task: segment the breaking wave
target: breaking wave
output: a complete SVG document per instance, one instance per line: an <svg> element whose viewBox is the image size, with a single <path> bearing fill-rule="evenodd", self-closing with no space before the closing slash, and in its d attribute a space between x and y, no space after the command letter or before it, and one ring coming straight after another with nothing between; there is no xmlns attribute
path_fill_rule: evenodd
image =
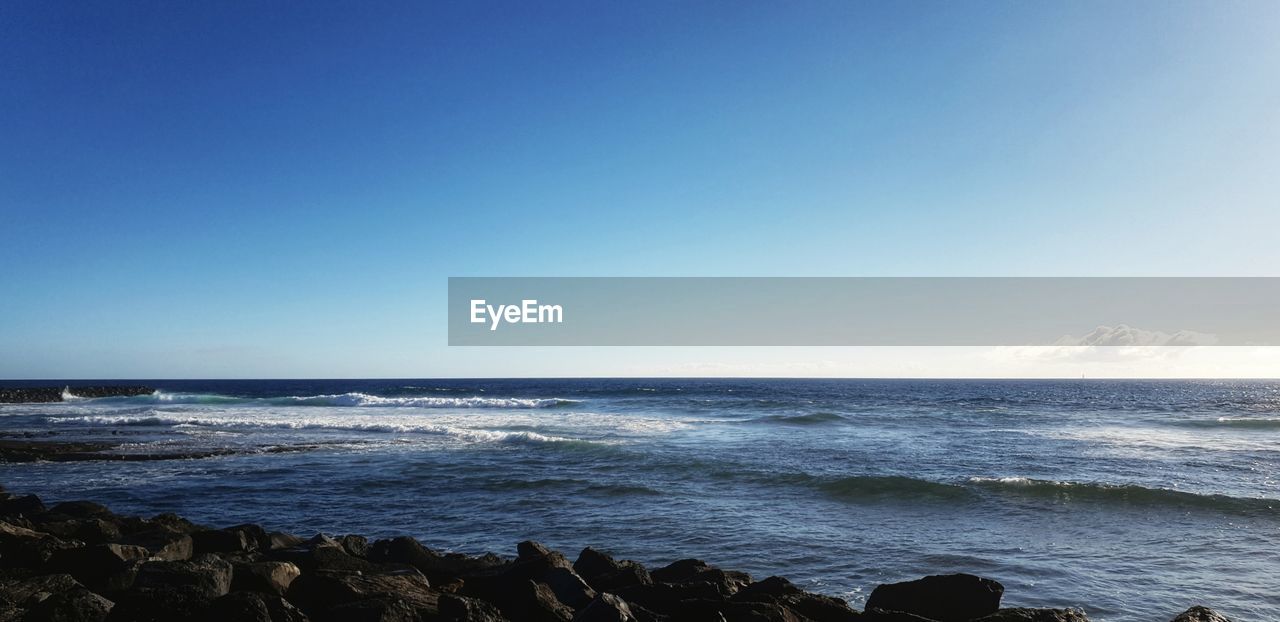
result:
<svg viewBox="0 0 1280 622"><path fill-rule="evenodd" d="M152 394L128 397L101 398L91 401L104 401L134 403L188 404L220 405L225 404L251 404L282 406L380 407L451 408L493 408L516 409L552 408L580 403L576 400L549 398L484 397L477 396L461 397L424 396L386 397L356 392L326 395L269 397L263 398L241 397L213 394L179 393L156 392Z"/></svg>
<svg viewBox="0 0 1280 622"><path fill-rule="evenodd" d="M967 480L972 486L1000 494L1017 494L1045 498L1055 498L1062 501L1082 501L1139 505L1188 507L1235 512L1265 511L1280 510L1280 499L1235 497L1217 494L1204 494L1161 488L1150 488L1133 484L1118 484L1046 480L1022 477L974 477Z"/></svg>

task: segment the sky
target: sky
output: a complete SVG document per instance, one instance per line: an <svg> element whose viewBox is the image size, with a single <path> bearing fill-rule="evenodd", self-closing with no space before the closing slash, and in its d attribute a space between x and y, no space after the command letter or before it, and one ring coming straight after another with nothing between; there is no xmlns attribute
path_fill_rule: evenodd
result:
<svg viewBox="0 0 1280 622"><path fill-rule="evenodd" d="M448 348L445 297L449 276L1280 276L1280 79L1280 2L1098 2L311 3L17 2L0 4L0 378L592 376L596 375L1037 376L1280 376L1280 357L1268 348L1018 350L993 348Z"/></svg>

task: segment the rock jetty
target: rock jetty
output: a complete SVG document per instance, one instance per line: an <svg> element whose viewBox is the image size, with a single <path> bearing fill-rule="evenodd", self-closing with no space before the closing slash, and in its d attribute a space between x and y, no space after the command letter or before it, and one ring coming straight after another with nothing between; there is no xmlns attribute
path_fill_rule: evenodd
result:
<svg viewBox="0 0 1280 622"><path fill-rule="evenodd" d="M878 586L871 594L864 611L853 610L843 600L806 591L778 576L756 580L746 573L720 569L697 559L684 559L654 570L587 547L574 560L533 541L519 543L515 558L440 553L407 536L375 541L356 535L318 535L307 539L249 524L216 529L200 526L170 513L144 518L117 515L102 505L81 500L47 507L37 496L0 493L0 622L154 622L184 620L228 622L431 621L470 622L1087 622L1086 614L1074 609L1000 608L1004 587L995 581L962 573ZM1177 616L1176 622L1223 622L1227 618L1200 606Z"/></svg>
<svg viewBox="0 0 1280 622"><path fill-rule="evenodd" d="M6 388L0 388L0 403L27 403L58 402L65 401L66 395L82 398L96 398L147 395L155 392L154 388L143 386L68 386L60 387Z"/></svg>

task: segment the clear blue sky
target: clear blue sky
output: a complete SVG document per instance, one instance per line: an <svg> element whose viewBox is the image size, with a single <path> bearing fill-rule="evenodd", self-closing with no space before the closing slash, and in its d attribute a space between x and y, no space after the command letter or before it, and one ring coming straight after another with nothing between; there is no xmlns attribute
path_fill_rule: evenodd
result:
<svg viewBox="0 0 1280 622"><path fill-rule="evenodd" d="M661 368L621 366L630 357L677 360L720 354L593 349L522 351L446 348L444 299L449 275L1277 275L1280 254L1280 2L1235 2L373 3L66 3L18 1L0 4L0 377L407 376L581 374Z"/></svg>

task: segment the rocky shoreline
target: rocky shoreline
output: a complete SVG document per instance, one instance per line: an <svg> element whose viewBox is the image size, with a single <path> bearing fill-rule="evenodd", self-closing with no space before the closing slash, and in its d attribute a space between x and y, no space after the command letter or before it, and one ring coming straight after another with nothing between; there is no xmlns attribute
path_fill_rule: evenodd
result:
<svg viewBox="0 0 1280 622"><path fill-rule="evenodd" d="M124 397L153 394L155 388L143 386L57 386L48 387L0 388L0 403L38 403L61 402L66 400L66 395L83 398Z"/></svg>
<svg viewBox="0 0 1280 622"><path fill-rule="evenodd" d="M47 506L34 495L19 496L0 491L0 622L109 621L116 622L188 620L228 622L382 621L519 622L845 622L1086 622L1086 614L1074 609L1000 608L1004 587L994 580L964 574L942 575L875 587L863 612L852 609L843 600L804 591L780 576L757 580L742 572L723 570L694 559L684 559L654 570L586 547L574 561L533 541L518 544L516 558L437 553L409 536L373 541L357 535L318 535L307 539L249 524L216 529L197 525L171 513L145 518L116 515L104 506L84 500ZM1226 622L1227 618L1200 606L1176 616L1172 622Z"/></svg>

